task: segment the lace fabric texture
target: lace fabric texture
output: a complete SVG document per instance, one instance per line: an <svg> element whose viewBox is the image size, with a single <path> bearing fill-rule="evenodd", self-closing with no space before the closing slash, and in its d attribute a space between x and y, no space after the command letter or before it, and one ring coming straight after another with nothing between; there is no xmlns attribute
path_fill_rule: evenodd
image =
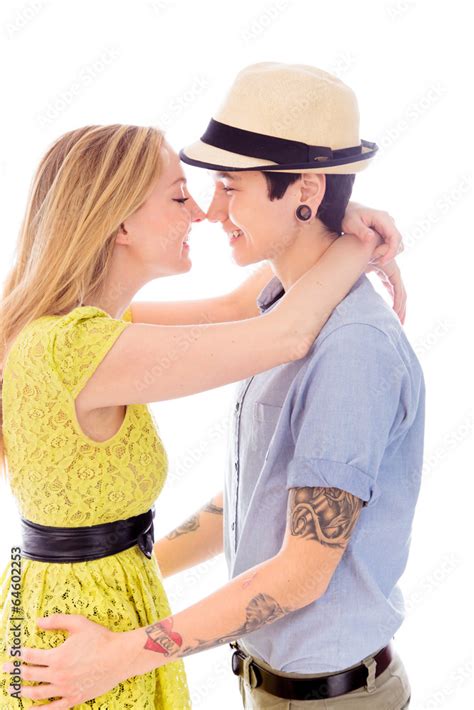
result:
<svg viewBox="0 0 474 710"><path fill-rule="evenodd" d="M81 306L62 316L43 316L24 327L13 343L4 370L3 398L5 447L8 461L10 487L21 516L38 524L63 527L88 526L131 517L147 511L155 502L165 482L169 463L154 418L147 404L128 404L122 425L115 435L103 442L96 442L83 432L77 420L74 399L131 320L130 308L117 320L95 306ZM67 638L67 632L42 630L35 624L35 618L55 613L80 614L115 631L125 631L152 623L171 614L156 558L148 559L136 546L120 553L96 560L77 563L43 563L21 558L22 645L40 648L53 648ZM104 695L74 707L106 710L139 709L185 710L191 707L183 660L178 660L146 674L128 679ZM12 624L11 572L15 570L9 561L0 576L0 664L7 660L13 643ZM47 702L12 698L8 693L9 675L0 671L0 706L2 710L35 707Z"/></svg>

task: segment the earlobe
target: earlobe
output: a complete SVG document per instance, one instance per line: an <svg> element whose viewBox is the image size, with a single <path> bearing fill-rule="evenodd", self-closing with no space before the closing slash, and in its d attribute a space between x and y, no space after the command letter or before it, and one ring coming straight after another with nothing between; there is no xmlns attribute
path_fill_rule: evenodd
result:
<svg viewBox="0 0 474 710"><path fill-rule="evenodd" d="M121 239L122 235L128 237L128 231L125 228L124 223L121 223L118 228L114 239L115 243L124 244L128 244L129 242L128 238L124 240Z"/></svg>

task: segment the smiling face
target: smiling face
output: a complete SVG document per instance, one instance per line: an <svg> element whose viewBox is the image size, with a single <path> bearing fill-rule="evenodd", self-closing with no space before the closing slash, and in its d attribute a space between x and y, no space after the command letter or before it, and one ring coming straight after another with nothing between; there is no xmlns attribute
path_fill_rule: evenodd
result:
<svg viewBox="0 0 474 710"><path fill-rule="evenodd" d="M275 259L293 244L299 231L299 224L295 218L295 210L301 200L301 191L300 180L289 186L281 199L270 200L266 178L260 171L241 171L237 172L212 172L215 185L215 192L206 217L211 221L220 222L229 239L234 261L239 265L243 266L269 259Z"/></svg>
<svg viewBox="0 0 474 710"><path fill-rule="evenodd" d="M147 198L140 208L125 220L124 225L127 234L120 232L115 243L127 243L129 250L129 254L141 267L148 278L177 274L188 271L192 266L189 256L189 246L186 242L193 222L202 220L206 216L191 196L187 188L186 179L178 156L165 141L162 148L162 163L160 175L155 181Z"/></svg>

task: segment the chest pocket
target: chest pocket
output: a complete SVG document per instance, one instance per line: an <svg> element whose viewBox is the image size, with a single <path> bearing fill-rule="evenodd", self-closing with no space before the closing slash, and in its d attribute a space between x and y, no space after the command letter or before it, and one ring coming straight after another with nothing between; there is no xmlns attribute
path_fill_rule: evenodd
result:
<svg viewBox="0 0 474 710"><path fill-rule="evenodd" d="M260 453L262 457L266 457L267 452L276 429L282 408L278 406L256 401L254 404L252 427L252 436L251 438L253 450Z"/></svg>

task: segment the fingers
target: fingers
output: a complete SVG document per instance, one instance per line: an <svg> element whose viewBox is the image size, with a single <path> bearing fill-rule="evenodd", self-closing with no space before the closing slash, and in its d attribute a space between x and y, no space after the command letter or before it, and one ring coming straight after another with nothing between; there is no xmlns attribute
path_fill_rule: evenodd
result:
<svg viewBox="0 0 474 710"><path fill-rule="evenodd" d="M52 674L49 668L34 666L30 666L23 664L14 668L12 664L7 664L11 667L7 669L7 672L18 674L22 681L23 680L43 682L52 682Z"/></svg>
<svg viewBox="0 0 474 710"><path fill-rule="evenodd" d="M406 310L406 295L396 293L396 298L393 307L399 318L401 323L403 324L405 320Z"/></svg>
<svg viewBox="0 0 474 710"><path fill-rule="evenodd" d="M41 700L58 697L60 693L59 689L53 684L46 683L41 685L36 686L22 685L21 688L20 696L28 698L32 700ZM10 688L10 693L12 692L12 688ZM47 707L46 705L41 707Z"/></svg>
<svg viewBox="0 0 474 710"><path fill-rule="evenodd" d="M51 698L58 698L47 705L42 704L40 708L54 708L64 710L75 707L80 704L84 697L81 692L69 693L61 698L61 689L52 683L50 684L44 684L36 686L22 686L20 696L28 698L32 700L45 700Z"/></svg>
<svg viewBox="0 0 474 710"><path fill-rule="evenodd" d="M385 243L388 248L386 252L380 260L380 264L383 265L397 256L403 249L403 238L395 223L393 217L387 212L383 212L377 213L376 223L371 225L373 227L382 235Z"/></svg>
<svg viewBox="0 0 474 710"><path fill-rule="evenodd" d="M394 299L393 308L397 314L402 324L404 323L406 312L406 305L407 295L403 283L400 278L396 283L393 284L394 288Z"/></svg>
<svg viewBox="0 0 474 710"><path fill-rule="evenodd" d="M406 317L406 302L407 298L405 292L404 297L400 308L400 312L399 316L402 324L404 324Z"/></svg>
<svg viewBox="0 0 474 710"><path fill-rule="evenodd" d="M21 658L16 657L14 661L21 661L24 663L28 663L35 667L48 667L51 659L50 654L50 650L44 650L24 648L21 651ZM14 662L6 662L2 664L2 672L11 672L17 669L19 666L14 666ZM22 666L22 668L27 668L27 666Z"/></svg>
<svg viewBox="0 0 474 710"><path fill-rule="evenodd" d="M374 251L373 257L373 261L377 263L378 266L382 265L381 264L381 258L385 256L387 256L386 255L388 251L388 247L386 243L379 245Z"/></svg>
<svg viewBox="0 0 474 710"><path fill-rule="evenodd" d="M379 263L382 266L392 260L404 250L404 246L400 233L398 233L400 241L396 240L390 240L387 245L387 241L385 244L386 251L384 255L380 258Z"/></svg>
<svg viewBox="0 0 474 710"><path fill-rule="evenodd" d="M370 268L370 267L366 270L368 271L372 270L376 272L389 293L392 300L392 306L402 324L404 323L406 311L406 304L407 294L398 268L391 270L391 274L389 277L382 268L377 265Z"/></svg>
<svg viewBox="0 0 474 710"><path fill-rule="evenodd" d="M59 613L37 618L36 621L39 626L44 629L61 630L65 630L71 632L79 631L83 629L85 623L89 623L88 619L82 615L76 614L60 614Z"/></svg>
<svg viewBox="0 0 474 710"><path fill-rule="evenodd" d="M397 314L400 319L401 307L399 295L395 293L394 295L393 304L393 309Z"/></svg>
<svg viewBox="0 0 474 710"><path fill-rule="evenodd" d="M40 649L25 647L20 648L21 654L19 660L26 663L32 664L38 666L48 666L53 658L54 658L52 649Z"/></svg>
<svg viewBox="0 0 474 710"><path fill-rule="evenodd" d="M353 203L353 209L351 209L343 222L343 226L344 232L351 232L366 242L371 232L376 232L385 243L377 248L375 252L379 259L379 265L384 265L396 257L403 249L402 240L402 236L395 223L394 219L388 212L381 210L372 210Z"/></svg>

